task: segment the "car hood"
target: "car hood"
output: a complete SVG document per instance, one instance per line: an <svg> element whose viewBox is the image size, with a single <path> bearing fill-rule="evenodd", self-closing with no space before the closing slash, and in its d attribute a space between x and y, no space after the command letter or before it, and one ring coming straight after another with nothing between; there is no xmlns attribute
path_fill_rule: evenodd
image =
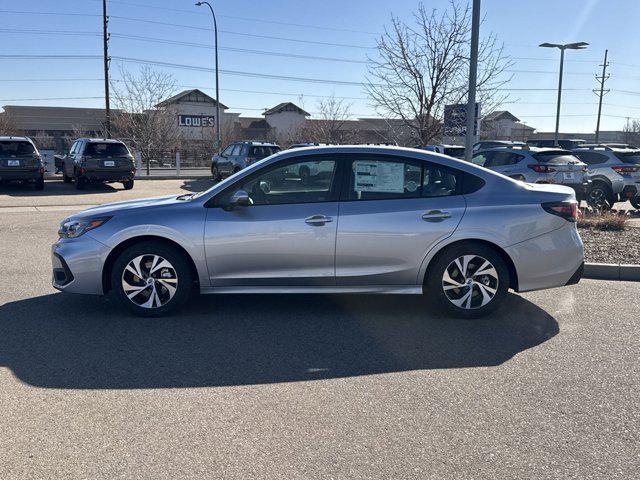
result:
<svg viewBox="0 0 640 480"><path fill-rule="evenodd" d="M137 209L142 209L154 207L168 206L178 203L182 203L186 200L178 200L182 195L167 196L147 198L111 203L89 208L78 213L70 217L70 219L76 219L101 216L111 216Z"/></svg>

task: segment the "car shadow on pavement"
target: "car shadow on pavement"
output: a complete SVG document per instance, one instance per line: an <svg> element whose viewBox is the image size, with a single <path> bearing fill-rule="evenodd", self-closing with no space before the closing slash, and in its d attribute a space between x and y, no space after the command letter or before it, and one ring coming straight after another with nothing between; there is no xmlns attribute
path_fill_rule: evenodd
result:
<svg viewBox="0 0 640 480"><path fill-rule="evenodd" d="M487 319L464 321L428 314L422 298L409 296L242 295L224 296L195 296L186 309L172 317L144 319L126 315L111 297L87 297L58 293L8 303L0 306L0 367L7 367L23 382L37 387L71 389L124 389L228 386L316 380L415 370L498 366L518 353L541 344L559 332L557 321L543 310L520 296L510 295L504 308Z"/></svg>
<svg viewBox="0 0 640 480"><path fill-rule="evenodd" d="M6 195L14 197L39 197L62 196L73 196L102 193L114 193L123 189L122 184L110 184L100 182L88 183L83 190L77 190L74 183L65 184L61 179L58 181L54 179L47 179L45 182L45 189L38 191L34 190L33 184L22 184L14 182L0 184L0 195ZM117 185L119 188L112 186Z"/></svg>
<svg viewBox="0 0 640 480"><path fill-rule="evenodd" d="M203 178L185 180L180 188L187 191L192 192L199 192L204 191L212 187L215 183L211 177L201 177Z"/></svg>

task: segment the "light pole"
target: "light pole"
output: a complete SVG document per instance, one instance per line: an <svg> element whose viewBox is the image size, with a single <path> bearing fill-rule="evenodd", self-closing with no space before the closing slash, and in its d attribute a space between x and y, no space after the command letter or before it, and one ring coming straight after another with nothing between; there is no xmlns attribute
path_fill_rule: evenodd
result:
<svg viewBox="0 0 640 480"><path fill-rule="evenodd" d="M473 0L471 41L470 50L470 60L469 77L466 119L465 160L470 162L472 157L472 150L475 139L476 117L476 99L477 77L478 49L480 21L480 0Z"/></svg>
<svg viewBox="0 0 640 480"><path fill-rule="evenodd" d="M574 42L576 43L563 44L543 43L539 45L539 47L548 48L557 48L561 51L558 89L557 102L556 123L554 141L557 146L559 136L559 126L561 102L562 85L563 75L564 54L565 50L576 50L585 49L589 44L585 42Z"/></svg>
<svg viewBox="0 0 640 480"><path fill-rule="evenodd" d="M211 12L213 18L214 32L215 65L215 79L216 101L216 141L217 153L219 154L221 150L221 122L219 104L219 79L218 56L218 36L216 16L210 3L206 1L200 1L194 4L197 6L207 5Z"/></svg>

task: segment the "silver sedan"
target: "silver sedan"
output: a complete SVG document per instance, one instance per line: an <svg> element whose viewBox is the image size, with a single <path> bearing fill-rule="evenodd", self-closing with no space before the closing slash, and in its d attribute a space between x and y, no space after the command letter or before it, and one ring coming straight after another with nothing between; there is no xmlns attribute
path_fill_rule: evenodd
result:
<svg viewBox="0 0 640 480"><path fill-rule="evenodd" d="M53 287L66 292L102 295L111 292L130 312L145 316L162 315L186 303L194 289L202 293L364 293L423 294L436 307L465 319L485 315L500 305L510 288L519 292L563 286L579 282L583 266L583 247L576 228L576 204L574 190L564 186L526 184L469 163L422 150L391 147L338 146L288 150L269 157L232 176L204 192L115 203L86 210L63 220L53 251ZM314 165L313 174L303 179L298 174L300 165Z"/></svg>

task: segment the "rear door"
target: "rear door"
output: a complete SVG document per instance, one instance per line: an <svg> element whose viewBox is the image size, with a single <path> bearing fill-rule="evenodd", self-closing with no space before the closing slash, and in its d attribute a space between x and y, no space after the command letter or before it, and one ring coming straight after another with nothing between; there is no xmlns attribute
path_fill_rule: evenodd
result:
<svg viewBox="0 0 640 480"><path fill-rule="evenodd" d="M461 220L466 207L465 199L459 192L461 173L436 164L399 156L372 154L358 155L349 155L341 200L336 245L336 281L338 285L364 286L369 285L400 285L415 286L419 269L426 253L436 242L451 235Z"/></svg>

